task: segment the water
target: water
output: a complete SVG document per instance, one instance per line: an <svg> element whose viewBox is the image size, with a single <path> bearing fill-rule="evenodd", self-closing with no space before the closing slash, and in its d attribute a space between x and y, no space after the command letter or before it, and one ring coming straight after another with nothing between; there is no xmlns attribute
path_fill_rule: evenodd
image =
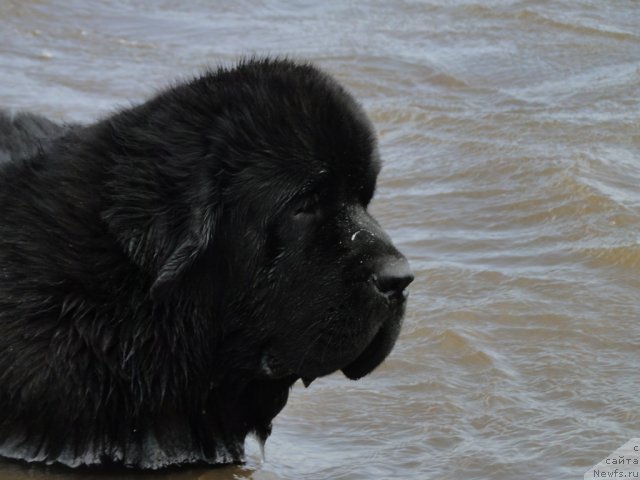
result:
<svg viewBox="0 0 640 480"><path fill-rule="evenodd" d="M411 261L416 274L403 333L393 354L374 374L356 383L336 375L316 381L308 390L297 384L283 413L276 418L263 463L256 443L248 441L249 461L245 467L176 471L147 477L160 480L277 479L450 479L581 478L585 470L640 432L640 129L640 4L635 1L508 1L351 2L329 1L266 2L247 0L213 8L209 1L159 1L3 0L0 4L0 105L35 110L58 119L88 121L146 98L158 88L214 64L230 64L242 55L269 54L311 59L343 81L362 102L377 126L384 163L373 211ZM0 479L72 480L109 479L111 475L2 464Z"/></svg>

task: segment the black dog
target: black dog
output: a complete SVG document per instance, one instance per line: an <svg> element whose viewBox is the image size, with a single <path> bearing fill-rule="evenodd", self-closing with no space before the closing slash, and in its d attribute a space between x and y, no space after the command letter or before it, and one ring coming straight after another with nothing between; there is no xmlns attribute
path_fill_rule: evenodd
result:
<svg viewBox="0 0 640 480"><path fill-rule="evenodd" d="M153 469L176 464L242 462L245 436L253 431L264 441L269 434L273 417L285 406L291 385L301 377L305 383L338 370L354 380L370 372L390 353L399 332L408 285L413 278L406 260L366 210L374 192L379 163L372 127L359 106L333 79L311 66L280 60L249 60L232 69L221 69L170 89L143 104L88 126L60 126L36 115L0 116L0 456L72 466L110 464Z"/></svg>

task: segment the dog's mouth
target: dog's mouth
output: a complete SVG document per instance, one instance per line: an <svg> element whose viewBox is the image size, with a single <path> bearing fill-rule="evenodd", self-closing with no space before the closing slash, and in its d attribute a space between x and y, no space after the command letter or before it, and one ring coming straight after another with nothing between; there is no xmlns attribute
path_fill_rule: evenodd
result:
<svg viewBox="0 0 640 480"><path fill-rule="evenodd" d="M361 378L370 373L383 362L393 348L400 332L402 321L402 314L397 317L389 320L382 325L371 341L357 358L341 369L344 375L348 378L354 380Z"/></svg>
<svg viewBox="0 0 640 480"><path fill-rule="evenodd" d="M269 348L264 350L261 357L259 370L261 378L279 379L289 375L299 376L306 388L317 378L339 370L348 378L354 380L360 379L370 373L382 363L392 350L400 333L404 311L405 302L401 300L400 302L394 301L395 311L381 323L377 329L372 332L372 337L357 356L353 358L344 366L334 365L332 369L327 365L320 367L299 369L293 368L291 363L284 360L283 356L276 350Z"/></svg>

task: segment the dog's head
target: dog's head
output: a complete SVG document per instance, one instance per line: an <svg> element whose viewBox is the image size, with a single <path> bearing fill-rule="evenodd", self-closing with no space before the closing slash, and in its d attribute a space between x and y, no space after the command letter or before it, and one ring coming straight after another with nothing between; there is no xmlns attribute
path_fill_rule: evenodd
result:
<svg viewBox="0 0 640 480"><path fill-rule="evenodd" d="M160 139L156 138L145 147L145 139L121 140L121 144L156 150L163 161L154 161L153 184L163 184L161 197L144 199L157 214L154 221L136 231L139 222L130 211L112 211L109 219L115 231L122 230L123 244L135 260L153 273L152 293L158 301L174 298L172 294L186 288L208 289L215 331L223 335L224 363L258 378L298 377L308 381L341 369L347 377L356 379L372 371L391 351L399 332L406 301L406 288L413 278L408 263L368 211L380 166L374 132L364 112L348 93L330 77L311 66L282 61L249 61L236 68L205 76L171 93L183 110L181 123L167 122ZM158 111L146 117L148 122L162 124L162 105L149 105Z"/></svg>
<svg viewBox="0 0 640 480"><path fill-rule="evenodd" d="M299 378L307 382L340 369L353 380L369 373L389 354L398 335L406 301L405 289L413 278L407 262L368 211L380 167L373 129L358 104L332 79L311 66L285 61L251 61L232 69L215 71L167 90L139 106L124 110L93 125L72 127L29 161L11 163L19 175L3 177L5 184L20 180L4 197L6 239L3 317L8 337L1 352L5 388L0 393L0 454L31 461L59 462L71 466L113 463L148 468L196 462L225 463L242 461L244 437L252 431L265 440L272 420L286 402L290 386Z"/></svg>

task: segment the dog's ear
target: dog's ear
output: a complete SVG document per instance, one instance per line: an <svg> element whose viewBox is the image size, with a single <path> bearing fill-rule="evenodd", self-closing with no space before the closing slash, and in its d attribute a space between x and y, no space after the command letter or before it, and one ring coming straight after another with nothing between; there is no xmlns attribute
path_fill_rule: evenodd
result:
<svg viewBox="0 0 640 480"><path fill-rule="evenodd" d="M218 217L218 189L202 170L202 166L188 165L186 161L179 166L170 166L166 163L136 158L119 162L112 171L105 188L106 192L105 199L106 207L103 211L103 218L117 242L131 260L151 282L150 294L155 299L167 298L172 289L209 247L213 238Z"/></svg>
<svg viewBox="0 0 640 480"><path fill-rule="evenodd" d="M198 259L200 259L210 244L214 231L214 224L212 215L205 212L200 208L194 208L191 212L191 217L188 221L189 226L184 225L185 230L177 236L177 242L165 249L165 253L159 257L156 268L156 276L151 288L151 296L156 299L165 298L173 284L181 278Z"/></svg>

